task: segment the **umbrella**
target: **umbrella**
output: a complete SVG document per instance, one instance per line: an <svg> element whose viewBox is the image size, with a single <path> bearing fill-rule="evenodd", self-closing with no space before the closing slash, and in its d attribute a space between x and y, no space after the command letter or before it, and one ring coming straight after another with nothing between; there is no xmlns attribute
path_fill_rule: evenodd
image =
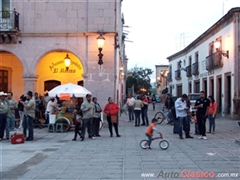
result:
<svg viewBox="0 0 240 180"><path fill-rule="evenodd" d="M67 99L74 96L77 97L85 97L87 93L88 94L91 94L91 92L85 88L81 86L75 84L69 83L68 84L60 85L56 87L50 91L48 92L49 96L56 97L54 96L63 97L62 99L68 100Z"/></svg>

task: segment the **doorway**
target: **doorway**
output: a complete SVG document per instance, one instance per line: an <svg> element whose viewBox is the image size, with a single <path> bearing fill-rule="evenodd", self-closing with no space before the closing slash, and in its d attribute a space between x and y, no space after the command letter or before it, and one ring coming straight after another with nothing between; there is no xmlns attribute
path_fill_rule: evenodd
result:
<svg viewBox="0 0 240 180"><path fill-rule="evenodd" d="M224 113L229 114L231 113L231 88L232 90L231 85L231 73L229 73L225 75L224 92L225 96L224 101L225 103L223 104L226 104L225 110L226 112Z"/></svg>
<svg viewBox="0 0 240 180"><path fill-rule="evenodd" d="M203 87L202 88L205 93L206 97L208 96L208 92L206 91L208 91L207 82L207 78L204 78L203 81Z"/></svg>
<svg viewBox="0 0 240 180"><path fill-rule="evenodd" d="M217 97L216 101L218 105L218 113L221 113L222 111L222 77L220 76L216 79L218 79L216 88L219 90L215 93L217 93Z"/></svg>
<svg viewBox="0 0 240 180"><path fill-rule="evenodd" d="M44 91L49 91L56 87L57 86L61 85L61 82L60 81L52 80L47 80L49 81L45 81L44 84Z"/></svg>
<svg viewBox="0 0 240 180"><path fill-rule="evenodd" d="M8 71L6 70L0 70L0 91L2 91L6 93L8 92Z"/></svg>

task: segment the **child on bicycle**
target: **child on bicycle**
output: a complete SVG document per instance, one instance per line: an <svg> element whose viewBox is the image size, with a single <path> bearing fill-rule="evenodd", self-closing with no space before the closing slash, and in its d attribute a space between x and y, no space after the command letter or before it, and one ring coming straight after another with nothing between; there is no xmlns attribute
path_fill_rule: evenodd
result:
<svg viewBox="0 0 240 180"><path fill-rule="evenodd" d="M148 127L146 131L146 135L148 138L148 145L147 149L151 149L149 150L153 149L150 147L152 141L153 131L160 133L159 132L158 130L155 126L157 125L158 121L155 117L154 119L153 117L152 122Z"/></svg>

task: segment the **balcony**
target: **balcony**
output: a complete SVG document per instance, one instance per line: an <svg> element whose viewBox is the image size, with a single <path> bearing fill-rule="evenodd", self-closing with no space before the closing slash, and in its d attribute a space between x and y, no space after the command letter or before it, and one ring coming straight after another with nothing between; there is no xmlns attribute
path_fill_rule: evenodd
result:
<svg viewBox="0 0 240 180"><path fill-rule="evenodd" d="M175 78L176 80L180 80L181 78L181 70L179 69L180 70L176 70L175 73Z"/></svg>
<svg viewBox="0 0 240 180"><path fill-rule="evenodd" d="M199 73L198 62L194 62L196 63L192 64L192 75L198 75Z"/></svg>
<svg viewBox="0 0 240 180"><path fill-rule="evenodd" d="M223 66L222 56L221 52L216 52L206 57L206 70L210 70L218 68Z"/></svg>
<svg viewBox="0 0 240 180"><path fill-rule="evenodd" d="M19 31L19 12L18 14L15 10L13 11L0 11L0 44L7 43L16 43L17 41L17 36Z"/></svg>
<svg viewBox="0 0 240 180"><path fill-rule="evenodd" d="M170 71L167 75L167 81L171 82L172 80L172 73Z"/></svg>
<svg viewBox="0 0 240 180"><path fill-rule="evenodd" d="M186 67L186 75L187 77L191 77L192 75L191 69L191 65L190 65Z"/></svg>

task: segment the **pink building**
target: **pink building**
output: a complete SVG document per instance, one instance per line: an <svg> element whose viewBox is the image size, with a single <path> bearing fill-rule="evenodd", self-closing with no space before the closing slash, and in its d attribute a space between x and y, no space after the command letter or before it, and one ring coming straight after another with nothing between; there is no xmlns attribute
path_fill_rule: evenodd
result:
<svg viewBox="0 0 240 180"><path fill-rule="evenodd" d="M124 20L121 14L121 0L103 0L95 1L89 0L77 2L73 0L63 1L53 1L45 0L39 1L29 0L19 1L11 0L1 1L0 8L1 8L0 19L0 91L12 91L16 99L29 90L36 92L42 95L56 86L61 84L72 83L82 85L92 92L93 96L96 96L102 106L106 103L109 96L113 97L115 101L120 101L123 96L123 92L124 82L123 75L126 70L126 63L124 52L124 42L122 38L122 32ZM99 65L99 53L97 39L101 35L106 39L102 50L103 58L102 56L103 64ZM71 61L68 71L66 67L65 59L68 54Z"/></svg>

